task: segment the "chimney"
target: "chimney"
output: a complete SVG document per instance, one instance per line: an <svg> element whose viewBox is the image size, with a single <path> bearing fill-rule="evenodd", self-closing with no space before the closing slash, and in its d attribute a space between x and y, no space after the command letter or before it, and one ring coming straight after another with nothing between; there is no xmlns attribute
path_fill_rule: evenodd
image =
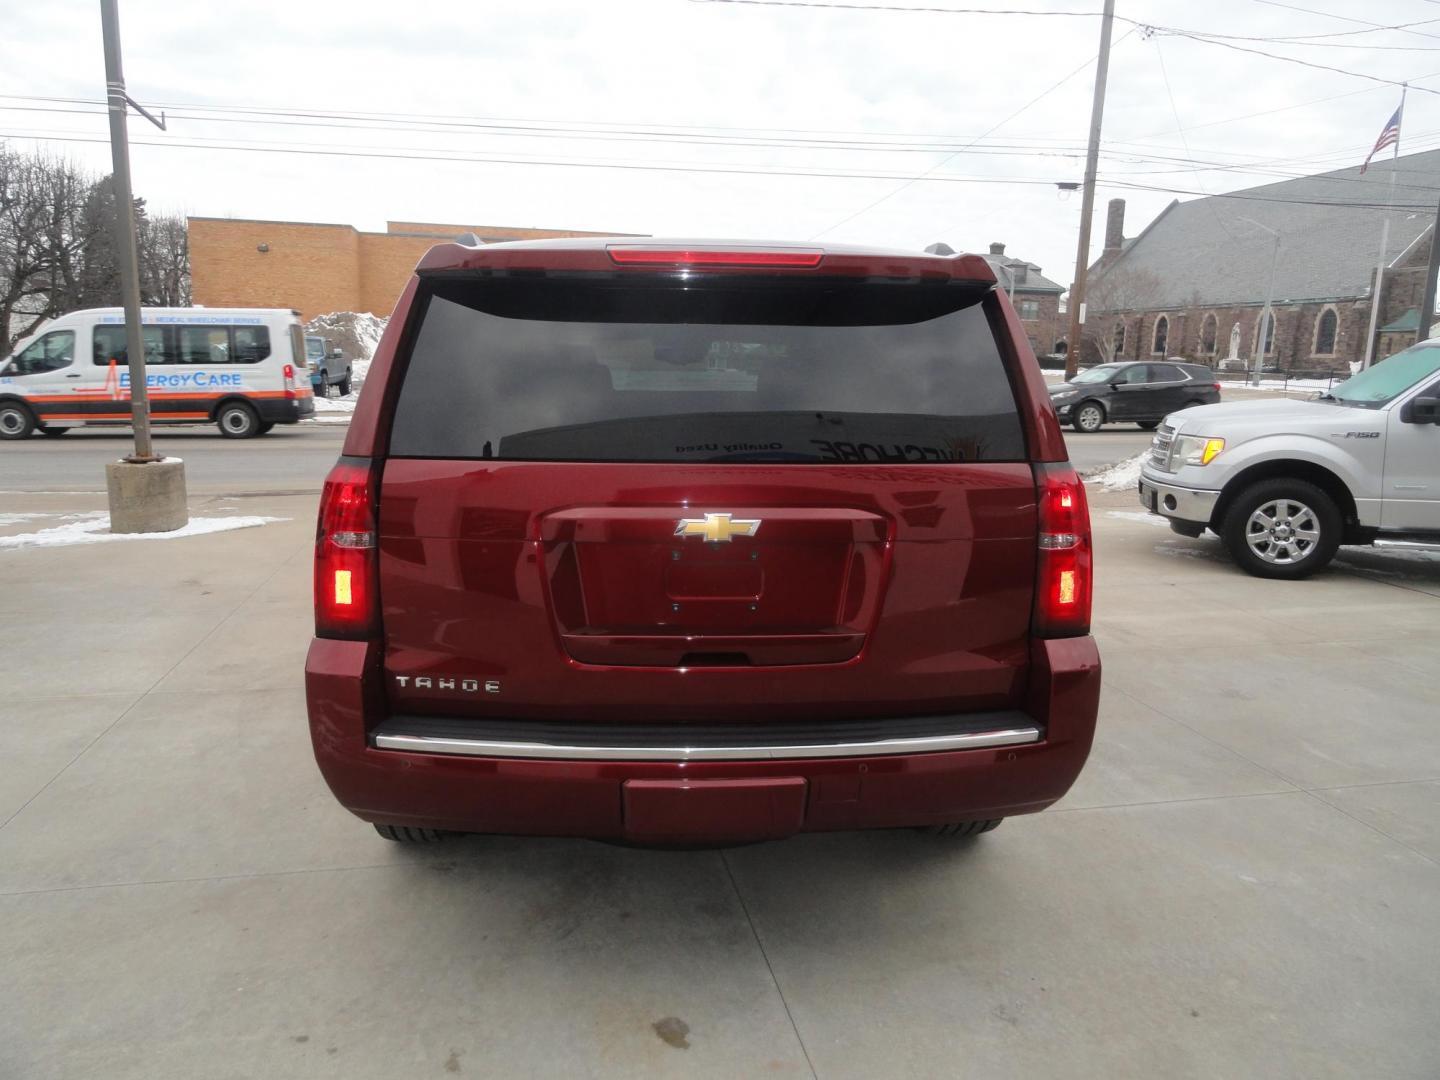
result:
<svg viewBox="0 0 1440 1080"><path fill-rule="evenodd" d="M1109 201L1104 246L1104 251L1119 251L1123 244L1123 237L1125 206L1125 200L1116 198Z"/></svg>
<svg viewBox="0 0 1440 1080"><path fill-rule="evenodd" d="M1005 244L998 242L992 242L989 247L989 254L996 256L1003 256L1005 252Z"/></svg>

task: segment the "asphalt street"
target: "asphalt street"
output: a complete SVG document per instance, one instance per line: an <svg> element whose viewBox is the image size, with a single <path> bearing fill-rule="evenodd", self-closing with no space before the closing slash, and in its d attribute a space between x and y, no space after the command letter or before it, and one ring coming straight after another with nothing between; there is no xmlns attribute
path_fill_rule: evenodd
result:
<svg viewBox="0 0 1440 1080"><path fill-rule="evenodd" d="M188 490L198 494L233 493L281 493L318 491L327 472L339 455L348 426L341 424L304 424L277 428L262 438L242 441L221 438L212 426L158 430L154 438L160 453L185 459ZM77 429L59 438L34 437L26 441L0 443L0 497L9 492L80 492L104 490L104 464L129 452L132 437L127 427L86 430ZM1137 454L1150 444L1151 435L1130 425L1118 425L1093 434L1067 433L1072 460L1081 471L1087 473Z"/></svg>

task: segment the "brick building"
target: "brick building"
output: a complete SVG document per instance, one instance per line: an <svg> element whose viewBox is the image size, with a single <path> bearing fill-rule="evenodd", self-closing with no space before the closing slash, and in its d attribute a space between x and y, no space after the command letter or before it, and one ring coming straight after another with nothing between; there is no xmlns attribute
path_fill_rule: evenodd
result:
<svg viewBox="0 0 1440 1080"><path fill-rule="evenodd" d="M559 230L388 221L385 233L359 231L349 225L222 218L191 217L188 224L193 299L195 304L216 307L277 307L298 309L306 319L327 312L354 311L388 316L420 257L432 246L471 232L485 242L579 236L622 235Z"/></svg>
<svg viewBox="0 0 1440 1080"><path fill-rule="evenodd" d="M1043 276L1038 265L1006 255L1004 243L992 242L989 246L989 253L982 256L994 272L1001 290L1009 294L1025 329L1030 345L1037 356L1066 350L1065 336L1068 328L1058 306L1065 288ZM935 243L924 249L931 254L952 255L956 252L946 243Z"/></svg>
<svg viewBox="0 0 1440 1080"><path fill-rule="evenodd" d="M1263 352L1264 369L1341 372L1364 358L1372 295L1390 186L1390 162L1377 162L1362 177L1356 167L1170 205L1135 238L1124 238L1124 200L1110 201L1103 253L1092 267L1087 299L1088 316L1082 358L1087 361L1177 356L1227 369L1249 369L1260 349L1261 316L1273 273L1274 325ZM1382 358L1412 343L1418 326L1440 180L1440 150L1400 157L1397 168L1374 357Z"/></svg>

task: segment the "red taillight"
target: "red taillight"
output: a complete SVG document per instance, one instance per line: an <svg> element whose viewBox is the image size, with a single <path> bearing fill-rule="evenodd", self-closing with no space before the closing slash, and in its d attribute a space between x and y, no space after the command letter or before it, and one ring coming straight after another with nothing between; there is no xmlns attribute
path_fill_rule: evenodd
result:
<svg viewBox="0 0 1440 1080"><path fill-rule="evenodd" d="M1213 385L1214 390L1218 392L1222 391L1222 384L1216 381Z"/></svg>
<svg viewBox="0 0 1440 1080"><path fill-rule="evenodd" d="M369 465L342 461L333 468L324 484L318 521L314 576L316 636L332 638L368 638L378 627L375 503Z"/></svg>
<svg viewBox="0 0 1440 1080"><path fill-rule="evenodd" d="M295 377L295 367L291 364L287 363L282 367L283 385L288 397L292 396L296 388Z"/></svg>
<svg viewBox="0 0 1440 1080"><path fill-rule="evenodd" d="M611 258L616 264L661 267L699 266L708 267L813 268L819 266L824 252L814 249L736 249L722 250L700 249L680 249L634 245L612 246L606 248Z"/></svg>
<svg viewBox="0 0 1440 1080"><path fill-rule="evenodd" d="M1089 632L1092 596L1092 559L1089 514L1083 482L1069 464L1048 464L1036 466L1039 507L1038 565L1034 614L1034 632L1041 637L1061 637L1080 636Z"/></svg>

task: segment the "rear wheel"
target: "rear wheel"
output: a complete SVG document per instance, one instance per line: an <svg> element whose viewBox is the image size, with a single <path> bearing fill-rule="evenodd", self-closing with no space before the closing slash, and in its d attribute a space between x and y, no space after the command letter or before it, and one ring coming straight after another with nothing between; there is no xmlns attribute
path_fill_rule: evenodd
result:
<svg viewBox="0 0 1440 1080"><path fill-rule="evenodd" d="M929 836L954 838L959 837L970 837L994 830L1000 824L1003 819L988 819L950 823L926 827L923 831Z"/></svg>
<svg viewBox="0 0 1440 1080"><path fill-rule="evenodd" d="M268 433L276 426L274 422L261 422L258 429L258 434L263 435Z"/></svg>
<svg viewBox="0 0 1440 1080"><path fill-rule="evenodd" d="M1240 493L1227 510L1220 533L1232 556L1244 571L1259 577L1294 580L1308 576L1328 564L1338 549L1343 529L1343 518L1333 499L1319 487L1298 479L1279 478L1257 482Z"/></svg>
<svg viewBox="0 0 1440 1080"><path fill-rule="evenodd" d="M352 378L348 373L338 384L340 396L343 397L350 395L352 388Z"/></svg>
<svg viewBox="0 0 1440 1080"><path fill-rule="evenodd" d="M0 439L17 440L28 438L35 429L36 423L33 415L26 405L11 401L0 404Z"/></svg>
<svg viewBox="0 0 1440 1080"><path fill-rule="evenodd" d="M250 438L260 434L261 423L257 414L251 406L242 402L232 402L222 406L216 416L216 422L222 436L239 439Z"/></svg>
<svg viewBox="0 0 1440 1080"><path fill-rule="evenodd" d="M374 828L382 838L398 843L417 844L438 842L444 838L445 834L439 830L424 828L375 823Z"/></svg>
<svg viewBox="0 0 1440 1080"><path fill-rule="evenodd" d="M1150 421L1137 421L1137 426L1141 429L1147 431L1154 431L1159 425L1159 420L1152 420Z"/></svg>
<svg viewBox="0 0 1440 1080"><path fill-rule="evenodd" d="M1083 433L1092 433L1099 430L1105 421L1105 410L1098 402L1090 401L1082 404L1073 411L1073 425L1076 430Z"/></svg>
<svg viewBox="0 0 1440 1080"><path fill-rule="evenodd" d="M39 429L42 435L53 437L63 436L68 433L71 429L66 427L61 427L43 426Z"/></svg>

